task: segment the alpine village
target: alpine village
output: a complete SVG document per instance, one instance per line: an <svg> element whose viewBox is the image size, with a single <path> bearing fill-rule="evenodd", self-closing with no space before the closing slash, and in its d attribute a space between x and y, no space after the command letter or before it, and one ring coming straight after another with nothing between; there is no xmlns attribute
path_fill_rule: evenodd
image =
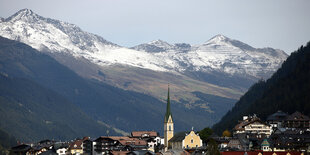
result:
<svg viewBox="0 0 310 155"><path fill-rule="evenodd" d="M231 131L225 130L220 137L213 133L212 129L206 128L200 131L194 131L194 128L185 132L174 133L174 124L171 109L169 85L168 90L167 105L163 123L164 129L164 135L162 138L157 131L132 131L130 135L126 136L102 136L93 138L89 137L78 138L73 140L64 142L45 139L36 143L22 144L10 148L10 154L23 154L27 155L48 154L56 154L60 155L75 154L95 155L102 154L128 155L176 154L187 155L185 154L236 155L301 155L308 154L310 150L310 118L307 116L297 111L291 114L288 114L280 110L268 116L265 121L261 120L256 114L243 116Z"/></svg>
<svg viewBox="0 0 310 155"><path fill-rule="evenodd" d="M271 48L257 49L233 39L224 36L218 35L196 48L186 44L165 45L169 50L157 52L138 51L140 47L149 47L153 50L164 50L163 46L156 46L164 41L157 41L135 48L128 49L109 42L98 36L84 32L75 25L39 16L28 9L24 9L9 18L0 20L0 155L156 155L287 155L310 155L310 42L287 55ZM255 63L266 61L262 68L256 70L247 68L252 71L267 69L273 63L261 58L260 54L269 59L286 58L276 61L279 65L266 79L253 78L251 83L248 77L255 77L231 74L217 70L211 73L212 68L205 72L198 72L185 70L167 72L163 69L158 71L159 65L154 70L144 67L156 64L163 56L147 65L136 67L128 56L120 57L130 64L111 64L108 60L90 57L97 51L111 50L110 54L118 50L146 55L152 58L166 52L172 52L176 49L181 51L173 54L184 54L204 50L214 50L213 54L227 54L232 57L231 51L239 53L245 52L247 56L240 59L248 62L260 57ZM30 36L35 35L60 36L45 42L42 38L32 41ZM213 118L214 122L202 121L204 117ZM60 43L68 37L72 42ZM22 29L17 27L18 23L23 23ZM210 91L214 95L200 93ZM73 50L77 53L70 53L71 45ZM104 55L106 59L115 57ZM137 61L142 61L143 57L138 57ZM183 62L175 61L185 65L185 57ZM237 66L237 72L243 67ZM234 68L237 63L228 67ZM157 129L154 124L161 125ZM157 99L162 94L162 100ZM243 86L250 83L250 87ZM244 60L252 55L251 59ZM98 50L94 48L103 46ZM252 66L250 62L246 67ZM224 64L232 64L233 61ZM165 76L165 80L159 79ZM227 80L233 81L228 84Z"/></svg>

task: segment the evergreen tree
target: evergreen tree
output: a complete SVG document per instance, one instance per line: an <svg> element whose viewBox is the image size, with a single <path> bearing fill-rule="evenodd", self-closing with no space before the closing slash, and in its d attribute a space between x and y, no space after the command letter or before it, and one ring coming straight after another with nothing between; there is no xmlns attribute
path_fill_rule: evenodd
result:
<svg viewBox="0 0 310 155"><path fill-rule="evenodd" d="M207 127L203 129L204 130L199 131L199 135L203 142L206 143L211 135L213 134L213 130L210 128Z"/></svg>
<svg viewBox="0 0 310 155"><path fill-rule="evenodd" d="M215 140L211 139L210 139L207 146L207 155L221 155L219 149L218 150L218 145Z"/></svg>

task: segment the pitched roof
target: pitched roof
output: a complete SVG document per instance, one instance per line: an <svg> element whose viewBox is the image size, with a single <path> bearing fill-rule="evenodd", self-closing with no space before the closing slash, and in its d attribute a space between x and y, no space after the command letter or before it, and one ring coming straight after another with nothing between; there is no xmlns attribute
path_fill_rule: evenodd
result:
<svg viewBox="0 0 310 155"><path fill-rule="evenodd" d="M100 137L95 140L96 142L103 141L108 142L113 141L115 140L109 137L103 136L102 136Z"/></svg>
<svg viewBox="0 0 310 155"><path fill-rule="evenodd" d="M53 150L48 150L43 152L39 155L59 155Z"/></svg>
<svg viewBox="0 0 310 155"><path fill-rule="evenodd" d="M288 115L288 114L284 112L279 110L278 112L277 110L277 112L273 114L268 116L267 119L267 121L282 121L286 119Z"/></svg>
<svg viewBox="0 0 310 155"><path fill-rule="evenodd" d="M82 146L83 140L77 140L75 141L71 143L70 143L69 147L70 151L72 149L82 149Z"/></svg>
<svg viewBox="0 0 310 155"><path fill-rule="evenodd" d="M264 139L262 143L261 142L261 146L270 146L270 144L267 139Z"/></svg>
<svg viewBox="0 0 310 155"><path fill-rule="evenodd" d="M160 135L155 131L133 131L132 133L131 131L131 136L134 137L145 137L143 136L147 135L147 137L156 137Z"/></svg>
<svg viewBox="0 0 310 155"><path fill-rule="evenodd" d="M22 144L11 148L12 151L27 151L32 148L30 146L25 144Z"/></svg>
<svg viewBox="0 0 310 155"><path fill-rule="evenodd" d="M176 134L168 141L171 142L178 142L183 141L185 137L187 132L180 132Z"/></svg>
<svg viewBox="0 0 310 155"><path fill-rule="evenodd" d="M254 118L250 118L240 122L240 123L236 125L234 129L237 130L244 130L244 127L255 122L259 122L259 123L267 125L266 123L262 121L257 117L252 117Z"/></svg>
<svg viewBox="0 0 310 155"><path fill-rule="evenodd" d="M257 154L261 153L265 155L273 155L275 153L278 155L287 155L289 153L291 155L299 155L302 153L295 151L287 151L279 152L275 152L269 151L271 152L254 151L225 151L220 153L223 155L244 155L246 153L249 155L259 155Z"/></svg>
<svg viewBox="0 0 310 155"><path fill-rule="evenodd" d="M137 138L134 138L122 136L112 136L107 138L111 138L111 139L119 141L122 145L131 145L142 146L147 145L147 142L145 140L141 140Z"/></svg>
<svg viewBox="0 0 310 155"><path fill-rule="evenodd" d="M304 115L301 113L297 111L292 114L288 116L286 120L293 121L293 120L296 121L309 121L310 119L308 116Z"/></svg>
<svg viewBox="0 0 310 155"><path fill-rule="evenodd" d="M112 151L111 153L114 155L125 155L130 152L128 151Z"/></svg>

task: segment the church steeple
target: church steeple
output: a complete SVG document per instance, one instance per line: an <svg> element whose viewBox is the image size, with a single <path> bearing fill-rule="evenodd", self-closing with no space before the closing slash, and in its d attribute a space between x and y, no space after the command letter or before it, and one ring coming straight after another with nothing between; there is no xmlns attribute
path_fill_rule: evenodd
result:
<svg viewBox="0 0 310 155"><path fill-rule="evenodd" d="M171 144L169 144L169 140L174 136L174 125L173 121L172 116L170 105L170 89L168 84L168 88L167 103L166 112L164 120L164 140L165 150L169 149L170 147L171 149Z"/></svg>
<svg viewBox="0 0 310 155"><path fill-rule="evenodd" d="M168 89L167 102L166 111L164 123L165 121L165 123L168 122L169 117L170 115L172 119L172 114L170 108L170 89L168 84Z"/></svg>

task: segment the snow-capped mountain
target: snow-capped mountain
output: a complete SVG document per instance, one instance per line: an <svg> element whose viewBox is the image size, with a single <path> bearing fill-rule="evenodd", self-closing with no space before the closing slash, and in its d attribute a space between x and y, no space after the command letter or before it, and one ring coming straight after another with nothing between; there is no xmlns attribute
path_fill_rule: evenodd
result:
<svg viewBox="0 0 310 155"><path fill-rule="evenodd" d="M84 58L96 64L103 66L115 64L127 65L156 71L169 72L199 71L208 72L214 71L226 73L231 75L236 74L244 74L260 78L264 73L274 71L278 68L281 63L286 59L287 55L282 51L269 48L259 49L254 48L237 40L230 39L222 35L218 35L206 42L200 45L191 45L183 43L173 45L161 40L157 40L128 49L107 41L101 37L84 31L75 25L60 21L42 17L36 14L32 11L28 9L23 9L10 17L0 22L0 35L7 38L23 42L41 51L47 49L52 52L61 52L72 55L77 58Z"/></svg>
<svg viewBox="0 0 310 155"><path fill-rule="evenodd" d="M181 72L185 70L192 69L192 71L204 71L208 72L213 71L217 71L226 73L231 74L245 74L253 76L259 78L264 73L276 70L282 62L286 59L287 55L283 51L270 48L257 49L239 41L228 38L222 35L217 35L206 42L200 45L191 45L183 43L184 44L176 44L172 45L167 43L161 40L159 45L159 41L155 41L148 43L139 45L131 48L137 50L149 52L154 52L154 49L159 49L154 55L170 60L174 61L175 66L170 66L175 70Z"/></svg>
<svg viewBox="0 0 310 155"><path fill-rule="evenodd" d="M163 101L166 99L167 83L170 83L171 92L171 99L175 102L179 103L180 113L187 112L193 116L189 122L194 123L198 127L204 127L206 122L210 125L219 120L223 114L228 111L235 101L255 82L259 79L269 77L281 64L285 60L287 56L283 51L270 48L254 48L242 42L220 35L214 37L202 44L197 45L193 45L182 43L171 44L161 40L157 40L130 48L123 47L108 41L99 36L84 31L75 25L61 21L43 17L36 14L32 11L28 9L24 9L5 19L0 19L0 36L25 43L38 50L47 54L79 75L97 84L104 83L123 89L142 93L154 97ZM129 107L135 104L135 99L131 99ZM101 109L96 109L93 113L102 113ZM141 99L141 96L136 96L137 101Z"/></svg>

